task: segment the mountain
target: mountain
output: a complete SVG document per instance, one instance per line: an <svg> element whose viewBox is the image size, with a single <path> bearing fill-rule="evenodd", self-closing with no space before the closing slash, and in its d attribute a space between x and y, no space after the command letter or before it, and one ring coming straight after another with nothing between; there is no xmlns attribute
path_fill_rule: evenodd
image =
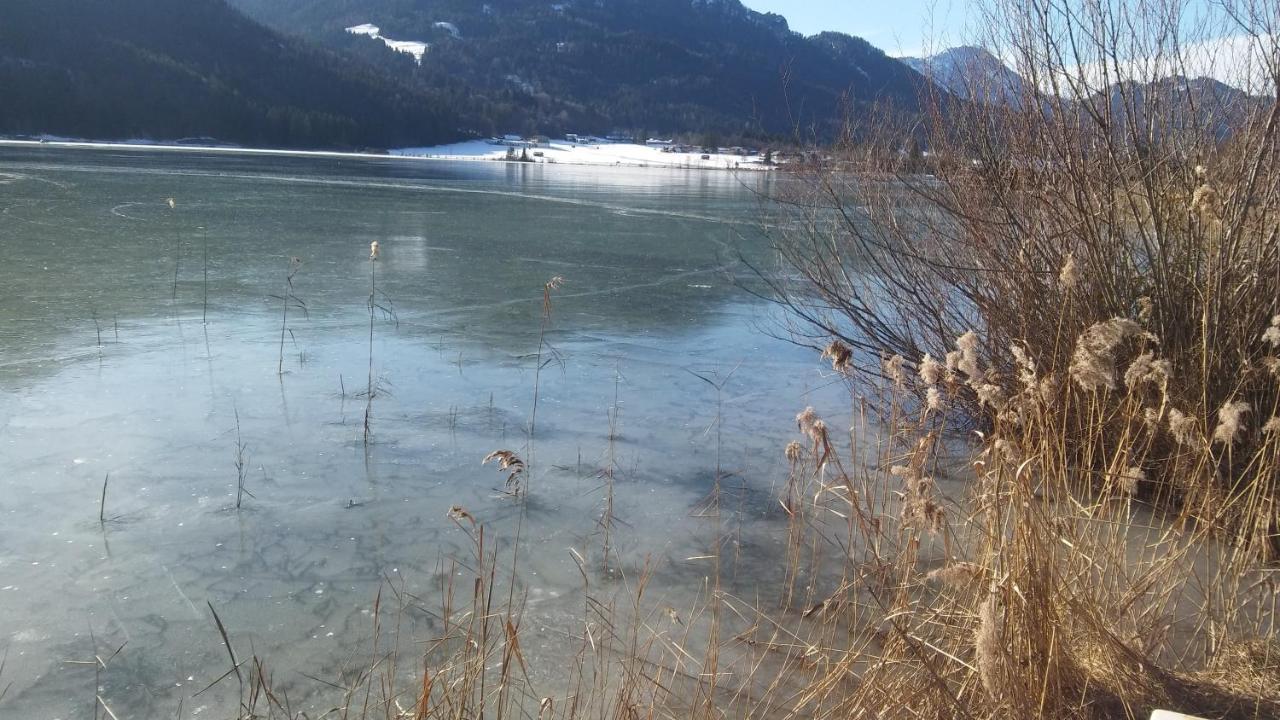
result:
<svg viewBox="0 0 1280 720"><path fill-rule="evenodd" d="M1239 89L1212 78L1175 76L1153 82L1116 84L1092 96L1082 111L1103 115L1109 113L1116 128L1139 127L1150 133L1187 133L1194 135L1205 133L1223 141L1252 120L1259 120L1271 105L1271 99L1251 96Z"/></svg>
<svg viewBox="0 0 1280 720"><path fill-rule="evenodd" d="M924 77L860 39L828 32L809 39L791 31L783 17L751 11L736 0L404 0L230 0L235 6L277 31L298 36L377 65L394 76L446 96L480 134L514 131L538 133L630 131L658 134L707 131L725 135L772 135L829 138L838 133L847 112L864 113L873 103L886 101L907 112L919 110ZM420 61L379 38L427 46ZM363 25L376 26L378 35L345 30Z"/></svg>
<svg viewBox="0 0 1280 720"><path fill-rule="evenodd" d="M1024 96L1023 78L984 48L968 46L963 46L949 49L934 55L923 58L906 57L900 58L902 62L960 98L989 103L1014 103Z"/></svg>
<svg viewBox="0 0 1280 720"><path fill-rule="evenodd" d="M1172 76L1149 82L1114 84L1091 95L1084 104L1074 110L1085 120L1090 109L1109 116L1117 127L1126 127L1128 113L1136 114L1139 125L1175 129L1203 128L1219 138L1225 138L1265 104L1265 99L1252 97L1240 89L1209 77ZM1032 94L1024 79L987 50L979 47L956 47L926 58L905 57L900 60L960 98L988 103L1018 106ZM1040 101L1044 112L1054 112L1058 104L1043 96Z"/></svg>
<svg viewBox="0 0 1280 720"><path fill-rule="evenodd" d="M0 39L0 134L51 134L104 139L175 139L197 137L258 146L297 147L385 147L446 141L459 135L456 116L437 94L388 77L379 69L270 31L218 0L3 0Z"/></svg>

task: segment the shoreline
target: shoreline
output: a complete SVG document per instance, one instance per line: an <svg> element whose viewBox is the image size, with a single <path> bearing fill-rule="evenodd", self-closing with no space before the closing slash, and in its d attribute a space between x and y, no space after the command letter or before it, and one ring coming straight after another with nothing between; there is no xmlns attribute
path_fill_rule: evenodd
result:
<svg viewBox="0 0 1280 720"><path fill-rule="evenodd" d="M774 164L765 165L761 154L713 152L675 152L671 149L636 143L608 142L545 141L540 144L505 144L480 139L437 146L392 149L388 152L396 155L475 162L479 161L520 162L526 164L556 164L603 167L652 167L672 169L766 172L777 168ZM514 160L515 155L527 158L523 160Z"/></svg>
<svg viewBox="0 0 1280 720"><path fill-rule="evenodd" d="M166 153L206 153L261 157L285 157L380 160L428 162L493 162L517 165L544 166L564 165L574 167L644 169L734 172L768 172L779 168L762 166L758 163L746 163L741 167L722 166L709 163L697 165L659 164L640 161L628 162L576 162L557 159L549 162L509 160L502 157L454 154L432 154L432 150L445 150L451 146L391 149L384 153L313 150L300 150L222 146L63 139L51 140L35 140L0 138L0 147L41 148L93 150L134 150Z"/></svg>

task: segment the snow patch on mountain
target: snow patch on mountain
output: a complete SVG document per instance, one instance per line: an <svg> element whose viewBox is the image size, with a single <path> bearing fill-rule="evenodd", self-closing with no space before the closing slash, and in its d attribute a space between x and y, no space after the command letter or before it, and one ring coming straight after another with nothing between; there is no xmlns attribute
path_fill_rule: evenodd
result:
<svg viewBox="0 0 1280 720"><path fill-rule="evenodd" d="M345 28L349 34L365 36L380 40L390 49L411 55L420 65L423 57L429 48L427 43L416 41L406 41L396 40L383 36L379 27L372 24L366 23Z"/></svg>

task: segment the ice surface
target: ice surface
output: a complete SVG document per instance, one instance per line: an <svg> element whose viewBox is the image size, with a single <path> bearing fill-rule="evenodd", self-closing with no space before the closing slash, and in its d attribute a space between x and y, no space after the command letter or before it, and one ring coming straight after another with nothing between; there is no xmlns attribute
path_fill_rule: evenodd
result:
<svg viewBox="0 0 1280 720"><path fill-rule="evenodd" d="M218 718L235 714L236 682L190 697L226 671L226 653L205 602L215 606L239 652L266 657L296 704L327 690L300 675L340 681L343 664L367 651L373 599L387 576L432 607L442 559L468 557L470 539L445 516L455 503L478 517L504 554L518 531L519 507L495 493L503 478L479 460L495 448L525 449L544 282L562 275L547 336L558 360L542 370L530 510L523 526L519 593L528 588L529 672L553 674L575 650L563 647L585 602L570 546L599 567L600 468L609 444L610 407L619 406L616 549L629 569L654 560L653 588L673 607L686 608L701 590L707 567L687 558L705 556L716 532L691 510L708 494L715 473L716 397L699 377L733 372L722 399L724 451L744 492L735 537L757 549L736 570L746 596L776 568L786 531L770 488L787 473L781 449L793 433L796 408L814 404L836 424L848 399L811 354L760 332L770 308L735 287L752 278L734 264L738 250L763 263L769 243L751 230L759 197L778 176L668 170L488 163L123 147L94 149L8 145L0 162L0 246L10 250L0 274L0 596L0 652L8 650L4 717L81 717L93 670L66 664L128 644L102 675L103 698L120 717L171 717L180 700ZM394 301L399 323L378 318L372 366L386 388L373 403L374 443L365 451L360 431L369 366L369 243L380 242L376 287ZM308 305L286 317L284 375L277 374L282 322L280 295L293 256L303 260L291 290ZM248 451L248 489L255 495L235 512L237 416ZM429 617L410 616L406 645L437 635ZM206 240L209 254L209 323L202 324ZM602 596L627 589L596 574L591 587ZM99 522L99 493L109 472L104 524Z"/></svg>

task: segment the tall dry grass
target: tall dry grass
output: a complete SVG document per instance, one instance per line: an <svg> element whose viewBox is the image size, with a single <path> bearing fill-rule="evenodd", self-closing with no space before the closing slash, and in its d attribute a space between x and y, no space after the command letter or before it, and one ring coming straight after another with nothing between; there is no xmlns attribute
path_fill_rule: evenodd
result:
<svg viewBox="0 0 1280 720"><path fill-rule="evenodd" d="M848 483L848 473L827 459L827 432L802 415L801 427L823 439L790 448L789 516L806 461L824 489L844 487L838 512L876 553L845 588L841 621L867 618L856 643L805 689L812 713L857 717L1139 717L1162 705L1208 717L1274 717L1280 713L1280 647L1275 643L1275 560L1280 549L1280 316L1280 180L1275 169L1280 86L1280 13L1274 4L1225 3L1209 20L1192 18L1198 5L1155 3L996 2L985 4L990 45L1012 58L1024 81L974 79L964 95L994 100L960 105L939 97L933 114L912 131L931 151L923 157L906 152L905 135L864 133L834 161L806 168L799 191L784 200L778 245L788 273L770 282L812 343L857 385L883 387L877 406L888 426L881 480L895 483L896 521L875 507L884 485ZM1226 30L1257 47L1251 96L1171 72L1204 66L1188 46ZM971 489L952 504L939 497L933 478L947 455L959 457ZM956 430L974 430L976 443L946 443Z"/></svg>
<svg viewBox="0 0 1280 720"><path fill-rule="evenodd" d="M1185 508L1200 522L1274 538L1262 552L1277 553L1276 481L1268 426L1280 405L1280 267L1280 176L1275 173L1280 112L1280 11L1274 3L1227 2L1212 9L1175 1L1076 3L1065 0L984 3L989 46L1009 58L1024 79L973 79L963 94L995 101L960 104L938 97L932 114L910 132L926 142L927 158L906 153L905 132L864 133L836 162L807 168L783 218L791 228L777 243L790 274L772 285L816 345L835 337L851 350L848 362L865 376L888 377L880 361L897 356L920 403L938 403L938 389L915 378L924 367L958 374L950 400L979 428L991 429L1025 387L1026 367L1057 384L1043 389L1059 414L1045 431L1082 476L1103 483L1118 452L1141 473L1136 492ZM1214 64L1224 74L1248 72L1247 93L1194 76ZM1224 33L1240 37L1235 49L1212 55L1210 38ZM1240 493L1248 493L1250 512L1241 512Z"/></svg>
<svg viewBox="0 0 1280 720"><path fill-rule="evenodd" d="M339 683L332 717L444 719L521 717L618 720L641 718L1146 718L1154 708L1171 708L1209 718L1266 718L1280 716L1280 644L1276 640L1275 574L1248 545L1223 541L1214 528L1145 502L1134 491L1142 479L1130 453L1100 439L1109 429L1098 425L1092 438L1109 473L1085 478L1060 437L1061 399L1040 393L1048 375L1028 370L1024 378L1029 391L1007 401L1021 412L999 416L975 447L949 439L945 426L964 411L917 404L904 376L872 387L882 416L859 402L847 433L805 408L797 417L797 439L784 450L791 470L778 496L788 528L783 584L738 585L721 580L722 509L712 504L703 511L714 535L698 600L691 607L671 608L651 586L659 568L648 562L595 567L570 548L581 577L582 614L551 644L544 632L528 637L518 541L492 539L481 520L459 506L449 512L472 546L469 556L446 560L435 598L413 597L389 580L375 607L367 648ZM254 657L243 694L245 717L298 717L276 703L264 661ZM430 638L402 637L399 620L408 614L435 618ZM935 381L947 397L959 396L962 376L944 370Z"/></svg>

